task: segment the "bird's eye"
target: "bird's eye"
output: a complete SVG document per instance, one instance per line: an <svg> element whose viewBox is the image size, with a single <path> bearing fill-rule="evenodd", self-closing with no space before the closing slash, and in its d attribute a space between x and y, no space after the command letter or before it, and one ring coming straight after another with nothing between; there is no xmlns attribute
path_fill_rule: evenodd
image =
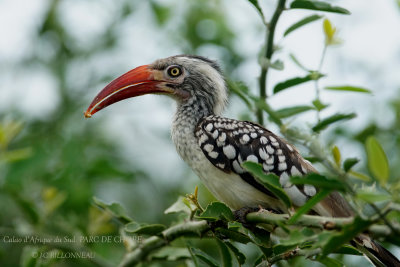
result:
<svg viewBox="0 0 400 267"><path fill-rule="evenodd" d="M180 67L176 66L174 66L170 67L167 71L167 74L171 77L177 77L181 75L182 73L182 69Z"/></svg>

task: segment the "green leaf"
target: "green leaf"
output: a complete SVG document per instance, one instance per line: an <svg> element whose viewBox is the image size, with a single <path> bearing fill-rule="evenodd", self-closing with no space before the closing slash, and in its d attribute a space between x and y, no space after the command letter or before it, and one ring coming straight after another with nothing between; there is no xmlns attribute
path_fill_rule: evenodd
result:
<svg viewBox="0 0 400 267"><path fill-rule="evenodd" d="M220 227L215 230L225 238L228 238L232 240L233 241L238 242L244 244L251 242L251 239L246 235L240 232L233 230L227 229Z"/></svg>
<svg viewBox="0 0 400 267"><path fill-rule="evenodd" d="M332 150L332 154L335 162L337 166L340 166L341 160L341 154L339 148L336 146L334 146Z"/></svg>
<svg viewBox="0 0 400 267"><path fill-rule="evenodd" d="M349 174L355 178L359 179L360 180L368 182L372 180L370 177L362 173L356 172L351 170L350 169Z"/></svg>
<svg viewBox="0 0 400 267"><path fill-rule="evenodd" d="M291 3L290 8L293 9L306 9L323 11L344 14L350 14L350 13L347 9L340 7L336 6L332 6L331 4L324 2L319 1L299 0L295 0L295 1Z"/></svg>
<svg viewBox="0 0 400 267"><path fill-rule="evenodd" d="M308 69L300 63L300 61L296 58L294 54L290 53L289 57L290 57L293 62L300 68L304 70L309 72L310 70Z"/></svg>
<svg viewBox="0 0 400 267"><path fill-rule="evenodd" d="M314 173L310 173L305 176L299 177L291 177L290 181L294 184L298 185L299 184L309 184L322 189L339 191L343 191L347 190L343 183L338 180L333 179L329 179L319 174Z"/></svg>
<svg viewBox="0 0 400 267"><path fill-rule="evenodd" d="M195 209L194 205L191 205L191 203L187 203L186 198L180 196L175 203L174 203L168 208L164 211L164 214L168 214L175 213L183 212L187 214L191 214L191 210L193 210Z"/></svg>
<svg viewBox="0 0 400 267"><path fill-rule="evenodd" d="M213 258L209 255L199 249L192 247L189 249L191 250L193 255L201 260L209 266L212 267L218 267L219 265L219 263Z"/></svg>
<svg viewBox="0 0 400 267"><path fill-rule="evenodd" d="M275 94L281 91L294 86L307 82L313 80L313 78L311 74L309 74L303 77L297 77L289 79L285 81L279 83L275 85L275 86L273 89L273 93ZM321 76L322 78L322 75Z"/></svg>
<svg viewBox="0 0 400 267"><path fill-rule="evenodd" d="M349 86L329 86L324 88L328 90L343 91L357 92L364 93L372 93L371 90L359 87Z"/></svg>
<svg viewBox="0 0 400 267"><path fill-rule="evenodd" d="M209 221L226 220L230 221L234 220L234 217L232 212L231 209L224 204L220 202L213 202L207 206L205 210L201 215L195 217L197 218L204 219Z"/></svg>
<svg viewBox="0 0 400 267"><path fill-rule="evenodd" d="M283 202L287 207L291 207L292 206L290 198L288 197L286 193L281 186L279 182L279 177L273 174L265 174L265 173L261 165L257 163L247 161L242 164L242 167L248 171L255 176L256 180L260 183L267 189L273 193L276 197L283 201Z"/></svg>
<svg viewBox="0 0 400 267"><path fill-rule="evenodd" d="M388 160L384 151L378 141L372 136L367 138L365 146L366 148L369 169L373 175L378 181L381 185L385 185L389 177L389 167Z"/></svg>
<svg viewBox="0 0 400 267"><path fill-rule="evenodd" d="M347 172L355 165L359 162L359 159L355 158L349 158L345 160L343 164L343 170L344 168L345 172Z"/></svg>
<svg viewBox="0 0 400 267"><path fill-rule="evenodd" d="M188 248L184 248L168 246L165 246L150 255L150 259L155 260L159 260L176 261L191 258L190 251L189 253Z"/></svg>
<svg viewBox="0 0 400 267"><path fill-rule="evenodd" d="M225 242L225 243L234 254L240 266L244 264L246 260L246 256L230 242Z"/></svg>
<svg viewBox="0 0 400 267"><path fill-rule="evenodd" d="M372 192L369 190L357 190L356 197L368 203L372 203L386 201L391 199L391 196L386 194L376 192Z"/></svg>
<svg viewBox="0 0 400 267"><path fill-rule="evenodd" d="M228 248L226 244L222 241L218 239L216 239L218 246L220 250L220 252L222 264L223 267L232 267L232 257Z"/></svg>
<svg viewBox="0 0 400 267"><path fill-rule="evenodd" d="M288 223L291 224L296 222L301 216L302 215L306 213L310 210L317 204L325 198L331 191L332 190L328 190L324 189L322 190L321 190L304 204L304 205L300 207L294 215L289 219Z"/></svg>
<svg viewBox="0 0 400 267"><path fill-rule="evenodd" d="M287 36L288 34L301 27L317 20L318 20L324 16L319 15L315 14L304 18L290 26L284 33L284 36Z"/></svg>
<svg viewBox="0 0 400 267"><path fill-rule="evenodd" d="M352 246L348 245L344 245L341 247L337 250L336 249L336 253L340 254L353 255L361 256L364 255Z"/></svg>
<svg viewBox="0 0 400 267"><path fill-rule="evenodd" d="M326 118L316 124L312 129L315 132L319 132L324 129L328 127L331 124L340 121L344 120L348 120L356 117L356 114L354 113L351 113L347 114L336 114Z"/></svg>
<svg viewBox="0 0 400 267"><path fill-rule="evenodd" d="M156 235L166 229L166 226L165 226L161 224L146 224L134 222L131 222L125 225L125 231L131 233L141 234L146 235Z"/></svg>
<svg viewBox="0 0 400 267"><path fill-rule="evenodd" d="M274 112L281 118L285 118L293 116L306 111L312 110L315 108L311 106L292 106L294 107L283 108L276 111Z"/></svg>
<svg viewBox="0 0 400 267"><path fill-rule="evenodd" d="M237 82L227 79L227 84L230 91L235 94L247 105L248 109L253 110L253 106L249 99L248 98L249 90L247 86L243 83L241 82Z"/></svg>
<svg viewBox="0 0 400 267"><path fill-rule="evenodd" d="M322 102L318 99L317 99L313 101L312 102L312 103L317 110L320 111L324 109L329 106L329 104L325 104L321 103Z"/></svg>
<svg viewBox="0 0 400 267"><path fill-rule="evenodd" d="M23 247L22 252L20 258L20 266L23 267L31 267L40 266L38 263L39 248L37 247L27 245ZM3 256L5 256L4 253Z"/></svg>
<svg viewBox="0 0 400 267"><path fill-rule="evenodd" d="M347 243L351 240L361 232L362 232L369 227L372 223L372 222L364 220L361 218L357 216L356 218L355 216L353 223L344 226L340 232L329 237L325 245L323 246L322 255L325 256L331 253L336 251L343 245Z"/></svg>
<svg viewBox="0 0 400 267"><path fill-rule="evenodd" d="M113 217L117 218L117 219L126 224L127 223L131 222L132 220L126 213L122 206L118 203L115 203L107 204L101 200L95 197L93 197L94 204L99 207L111 213Z"/></svg>
<svg viewBox="0 0 400 267"><path fill-rule="evenodd" d="M333 258L327 257L317 257L316 260L317 261L321 263L326 266L331 267L342 267L345 265L338 260Z"/></svg>
<svg viewBox="0 0 400 267"><path fill-rule="evenodd" d="M255 101L257 108L261 109L267 112L271 120L276 123L276 124L280 126L283 124L279 116L265 101L260 99L256 99Z"/></svg>

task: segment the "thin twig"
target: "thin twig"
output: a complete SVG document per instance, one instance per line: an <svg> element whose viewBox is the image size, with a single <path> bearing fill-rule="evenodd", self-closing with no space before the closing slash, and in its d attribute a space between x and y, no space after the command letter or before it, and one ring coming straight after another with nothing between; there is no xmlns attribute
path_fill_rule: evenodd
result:
<svg viewBox="0 0 400 267"><path fill-rule="evenodd" d="M275 29L280 16L285 8L286 0L279 0L279 1L270 22L267 24L266 29L267 33L266 33L265 56L267 62L270 62L274 51L274 39ZM266 87L267 77L269 66L267 65L261 64L261 72L259 80L259 94L261 101L265 101L267 97L267 92ZM262 109L258 108L257 111L257 119L260 124L263 124L264 122Z"/></svg>

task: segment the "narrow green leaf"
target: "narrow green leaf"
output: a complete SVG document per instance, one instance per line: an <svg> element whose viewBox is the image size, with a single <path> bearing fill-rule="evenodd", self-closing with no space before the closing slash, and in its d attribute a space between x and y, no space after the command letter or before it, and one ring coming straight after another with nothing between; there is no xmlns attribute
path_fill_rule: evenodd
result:
<svg viewBox="0 0 400 267"><path fill-rule="evenodd" d="M216 231L222 235L222 236L230 239L233 241L238 242L244 244L251 242L251 239L246 235L240 232L233 230L227 229L220 227L222 228L216 228Z"/></svg>
<svg viewBox="0 0 400 267"><path fill-rule="evenodd" d="M386 201L391 199L391 196L386 194L376 192L372 192L367 190L358 190L356 195L357 197L358 198L368 203L372 203Z"/></svg>
<svg viewBox="0 0 400 267"><path fill-rule="evenodd" d="M275 94L281 91L294 86L307 82L312 80L311 74L310 74L303 77L297 77L289 79L285 81L279 83L275 85L275 86L273 89L273 93Z"/></svg>
<svg viewBox="0 0 400 267"><path fill-rule="evenodd" d="M175 247L169 246L165 246L150 255L150 259L155 260L160 260L175 261L187 259L191 257L190 253L187 248Z"/></svg>
<svg viewBox="0 0 400 267"><path fill-rule="evenodd" d="M292 106L294 107L283 108L276 111L274 112L281 118L285 118L293 116L306 111L312 110L315 108L311 106Z"/></svg>
<svg viewBox="0 0 400 267"><path fill-rule="evenodd" d="M319 132L324 129L328 127L331 124L340 121L344 120L348 120L356 117L356 114L354 113L351 113L347 114L336 114L326 118L316 124L312 129L315 132Z"/></svg>
<svg viewBox="0 0 400 267"><path fill-rule="evenodd" d="M350 13L347 9L340 7L336 6L332 6L331 4L324 2L318 1L300 0L296 0L291 3L290 8L293 9L298 9L296 8L303 9L317 10L321 11L338 13L343 14L350 14Z"/></svg>
<svg viewBox="0 0 400 267"><path fill-rule="evenodd" d="M228 248L226 244L222 241L218 239L216 239L218 246L220 250L221 259L222 265L224 267L232 267L232 257Z"/></svg>
<svg viewBox="0 0 400 267"><path fill-rule="evenodd" d="M364 255L352 246L348 245L344 245L341 247L337 250L336 249L336 253L340 254L353 255L361 256Z"/></svg>
<svg viewBox="0 0 400 267"><path fill-rule="evenodd" d="M294 54L290 53L289 57L290 57L293 62L300 68L304 70L309 72L310 70L308 69L302 64L300 62L296 57Z"/></svg>
<svg viewBox="0 0 400 267"><path fill-rule="evenodd" d="M193 255L201 260L209 266L212 267L218 267L219 265L219 263L212 257L201 250L193 247L191 247L190 250L191 250Z"/></svg>
<svg viewBox="0 0 400 267"><path fill-rule="evenodd" d="M249 92L248 88L244 83L240 82L235 82L228 79L227 82L228 87L230 91L238 96L247 106L251 111L253 109L253 105L252 104L248 98L248 94Z"/></svg>
<svg viewBox="0 0 400 267"><path fill-rule="evenodd" d="M101 208L110 212L113 216L114 217L118 219L124 223L128 223L132 221L132 220L126 213L124 209L119 203L115 203L107 204L101 200L95 197L93 197L94 204Z"/></svg>
<svg viewBox="0 0 400 267"><path fill-rule="evenodd" d="M350 169L349 174L355 178L356 178L363 181L368 182L372 180L373 179L368 176L362 173L356 172L351 170Z"/></svg>
<svg viewBox="0 0 400 267"><path fill-rule="evenodd" d="M240 266L244 264L246 260L246 256L230 242L225 242L225 243L234 254Z"/></svg>
<svg viewBox="0 0 400 267"><path fill-rule="evenodd" d="M306 213L310 210L317 204L325 198L331 191L329 190L324 189L322 190L321 190L304 204L304 205L300 207L294 215L289 219L288 223L291 224L296 222L301 216L302 215Z"/></svg>
<svg viewBox="0 0 400 267"><path fill-rule="evenodd" d="M298 185L299 184L309 184L322 189L339 191L343 191L347 190L343 183L337 180L333 179L329 179L319 174L314 173L310 173L305 176L299 177L291 177L290 181L294 184Z"/></svg>
<svg viewBox="0 0 400 267"><path fill-rule="evenodd" d="M248 0L256 9L263 17L263 12L261 8L258 3L258 0Z"/></svg>
<svg viewBox="0 0 400 267"><path fill-rule="evenodd" d="M317 257L316 260L317 261L321 263L326 266L333 267L342 267L345 265L338 260L333 258L327 257Z"/></svg>
<svg viewBox="0 0 400 267"><path fill-rule="evenodd" d="M362 87L346 86L329 86L324 88L328 90L341 91L359 92L362 93L372 93L369 89L361 88Z"/></svg>
<svg viewBox="0 0 400 267"><path fill-rule="evenodd" d="M335 162L337 166L340 166L341 160L341 154L339 148L336 146L334 146L332 150L332 154Z"/></svg>
<svg viewBox="0 0 400 267"><path fill-rule="evenodd" d="M146 224L134 222L129 222L131 223L126 224L124 229L125 229L126 232L139 234L148 235L156 235L166 229L166 226L165 226L161 224Z"/></svg>
<svg viewBox="0 0 400 267"><path fill-rule="evenodd" d="M211 221L222 220L226 220L230 221L234 220L234 217L232 212L231 209L224 204L220 202L213 202L207 206L205 210L201 215L195 217Z"/></svg>
<svg viewBox="0 0 400 267"><path fill-rule="evenodd" d="M283 124L280 118L276 113L264 100L258 99L257 99L255 103L256 103L257 108L261 109L265 111L266 111L269 116L270 119L275 123L280 126Z"/></svg>
<svg viewBox="0 0 400 267"><path fill-rule="evenodd" d="M373 175L378 181L381 185L385 185L389 177L389 167L388 160L384 151L378 141L372 136L367 138L365 146L366 148L369 169Z"/></svg>
<svg viewBox="0 0 400 267"><path fill-rule="evenodd" d="M265 173L261 165L257 163L247 161L242 164L242 167L248 171L255 176L256 180L260 183L267 189L273 193L276 197L283 201L283 202L287 207L291 207L292 206L290 198L288 196L281 186L279 182L279 177L273 174L265 174Z"/></svg>
<svg viewBox="0 0 400 267"><path fill-rule="evenodd" d="M168 208L164 211L164 214L168 214L175 213L183 212L187 214L191 214L191 210L194 210L195 208L193 204L193 208L189 202L188 206L187 203L184 202L185 198L181 196L180 196L175 203L174 203Z"/></svg>
<svg viewBox="0 0 400 267"><path fill-rule="evenodd" d="M359 162L359 159L355 158L349 158L345 160L343 164L343 170L344 168L345 172L347 172L355 165Z"/></svg>
<svg viewBox="0 0 400 267"><path fill-rule="evenodd" d="M318 20L324 16L319 15L315 14L304 18L290 26L284 33L284 36L287 36L288 34L301 27L317 20Z"/></svg>
<svg viewBox="0 0 400 267"><path fill-rule="evenodd" d="M312 103L317 110L320 111L324 109L330 105L328 104L323 104L319 99L315 99L317 100L312 101Z"/></svg>
<svg viewBox="0 0 400 267"><path fill-rule="evenodd" d="M336 251L343 245L347 243L351 240L361 232L362 232L372 224L372 222L364 220L361 218L357 216L356 218L355 216L353 223L344 226L341 231L337 234L331 236L327 241L323 248L322 255L325 256L331 253Z"/></svg>

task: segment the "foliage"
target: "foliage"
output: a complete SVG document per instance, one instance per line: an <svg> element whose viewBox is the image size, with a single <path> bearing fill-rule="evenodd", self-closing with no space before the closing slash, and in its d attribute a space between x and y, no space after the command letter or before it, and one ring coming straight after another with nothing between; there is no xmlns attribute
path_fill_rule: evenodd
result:
<svg viewBox="0 0 400 267"><path fill-rule="evenodd" d="M246 226L237 221L231 210L222 203L213 201L203 207L199 204L197 188L194 193L178 199L171 207L165 208L185 190L164 186L160 189L152 184L153 179L138 166L129 166L130 161L120 151L115 141L103 134L102 121L91 122L90 127L78 121L86 101L81 87L92 88L111 78L107 75L84 70L89 78L84 86L76 86L70 78L71 68L115 50L119 46L118 27L131 19L139 5L138 1L123 1L118 4L112 20L94 42L87 46L79 45L59 15L64 1L52 1L42 19L42 23L35 33L36 51L19 63L19 67L42 66L59 82L56 88L61 99L56 111L43 120L29 120L17 113L0 115L0 235L3 241L6 236L26 241L0 242L0 262L2 266L70 266L78 264L82 266L128 266L136 264L143 266L264 266L287 261L292 265L305 266L314 261L329 266L341 266L346 260L345 255L361 256L359 252L346 243L359 233L365 232L387 244L400 247L400 179L400 134L400 99L391 100L390 107L395 120L383 130L375 121L357 133L349 130L343 122L356 118L355 113L324 113L329 105L321 100L322 88L335 93L369 94L373 91L360 85L339 84L319 86L328 75L322 72L326 51L342 42L326 12L345 15L351 14L346 8L331 5L328 1L278 0L273 14L268 19L258 1L248 0L260 16L266 35L265 46L259 55L260 71L259 90L257 95L243 83L228 78L229 91L244 102L252 119L256 118L262 125L265 118L280 128L282 135L295 144L300 145L310 160L322 167L323 173L291 178L291 183L316 185L321 190L301 208L294 212L290 200L278 182L276 176L262 174L259 165L249 162L243 165L266 187L287 205L289 214L275 214L265 210L248 213ZM167 30L171 21L178 24L176 46L188 53L199 53L204 46L211 45L223 51L221 58L225 64L228 77L232 77L237 65L245 59L235 42L235 33L219 2L203 1L185 3L181 21L176 21L172 16L175 6L151 0L148 4L154 15L154 22L160 29ZM289 16L292 9L304 9L311 13L285 30L282 38L287 38L311 24L321 23L321 32L325 37L324 48L319 65L314 69L306 68L292 53L289 58L302 70L298 75L267 87L267 81L271 75L270 69L283 70L285 65L276 52L275 28L281 16ZM332 191L339 191L350 201L356 212L356 218L339 219L308 215L308 211ZM315 98L311 103L274 109L269 104L271 98L288 90L300 90L299 84L315 87ZM101 188L110 190L117 182L133 190L111 203L98 197ZM341 139L365 148L365 157L359 159L342 154L337 143ZM315 120L307 127L299 129L292 125L295 118L307 112L315 114ZM43 57L40 46L49 47L55 52ZM213 24L215 34L208 34L203 28ZM329 145L323 143L322 134L328 135ZM77 253L78 258L65 257L66 253Z"/></svg>

